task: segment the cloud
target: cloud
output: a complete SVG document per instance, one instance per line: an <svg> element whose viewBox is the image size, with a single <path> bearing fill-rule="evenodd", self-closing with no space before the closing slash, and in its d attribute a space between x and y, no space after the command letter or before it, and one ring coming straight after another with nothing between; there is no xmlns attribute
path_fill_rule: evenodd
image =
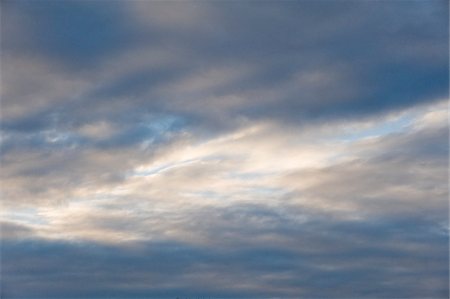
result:
<svg viewBox="0 0 450 299"><path fill-rule="evenodd" d="M257 8L243 3L148 3L134 2L104 6L99 3L46 3L49 7L45 10L26 0L15 3L7 2L4 23L9 26L17 19L23 31L40 31L32 36L44 36L43 40L29 39L26 49L39 49L40 57L9 49L21 35L6 34L4 63L10 70L4 75L8 92L4 97L8 106L4 128L46 128L58 125L50 122L51 116L57 114L67 123L77 126L82 122L100 118L116 122L126 121L120 113L124 111L136 118L147 112L176 114L185 119L187 124L205 128L226 127L240 118L273 119L283 122L305 122L320 118L351 117L382 112L442 97L447 93L448 76L447 72L448 54L446 15L441 13L444 2L426 3L414 1L409 5L402 4L370 3L321 4L304 3L264 4ZM15 79L26 67L19 62L24 61L46 61L46 65L35 70L49 73L50 79L32 74L33 85ZM33 105L18 105L14 110L32 108L34 113L13 112L23 91L36 86L27 102ZM88 71L73 70L73 64L82 67ZM53 77L67 81L54 84ZM65 11L70 11L71 18L63 18ZM64 101L56 104L51 99L56 97ZM65 89L68 84L74 87L73 91ZM187 9L172 9L176 5ZM36 26L29 24L30 20L36 21ZM66 91L63 96L56 89ZM131 6L121 11L121 6ZM194 33L186 34L187 28ZM211 28L209 33L202 28Z"/></svg>
<svg viewBox="0 0 450 299"><path fill-rule="evenodd" d="M215 233L222 241L219 247L199 246L176 242L121 243L117 245L39 240L15 242L8 241L3 244L3 252L11 258L4 262L3 271L6 275L4 292L14 297L24 297L32 294L37 298L51 298L70 294L74 296L103 297L116 296L162 298L197 295L233 298L254 298L264 296L280 296L291 298L298 296L339 298L351 290L351 294L366 297L408 297L421 296L445 297L448 293L447 282L442 276L448 275L446 239L429 222L417 219L413 221L392 218L370 221L343 221L320 218L297 225L280 217L273 210L260 206L235 206L227 211L221 211L218 218L236 224L251 218L237 230L232 230L227 226L215 229ZM253 238L236 239L231 234L252 234ZM271 221L276 227L261 225L261 221ZM278 239L270 240L265 236L274 232ZM31 285L25 283L30 279L35 283ZM58 278L53 276L58 270Z"/></svg>
<svg viewBox="0 0 450 299"><path fill-rule="evenodd" d="M237 298L448 297L448 105L448 5L447 1L372 2L265 2L258 5L242 2L99 2L7 1L2 4L2 185L2 296L15 298L110 297L150 298L203 297Z"/></svg>
<svg viewBox="0 0 450 299"><path fill-rule="evenodd" d="M446 216L444 207L448 191L446 183L447 129L444 118L425 127L422 120L446 110L440 103L431 107L427 106L401 113L409 122L390 133L354 139L344 137L350 128L362 127L362 132L371 132L370 127L379 128L380 124L400 117L389 116L381 120L372 120L365 123L345 123L310 127L302 130L285 130L282 134L279 125L266 123L244 129L206 141L198 141L188 135L167 143L155 151L142 148L114 150L101 148L94 150L72 149L41 157L29 154L28 163L18 166L15 160L24 158L24 153L7 155L11 159L4 164L6 185L4 191L7 195L6 206L13 211L18 204L38 208L40 217L48 223L39 227L39 235L54 238L76 238L117 243L123 239L141 240L150 239L173 239L202 244L212 242L208 233L204 234L212 224L196 226L196 209L225 208L245 203L266 205L275 209L286 206L295 211L305 208L342 219L361 219L386 215L418 215L436 222L437 227L445 226ZM290 211L286 217L295 217Z"/></svg>
<svg viewBox="0 0 450 299"><path fill-rule="evenodd" d="M120 5L112 4L105 6L99 2L81 3L77 1L68 1L64 3L46 1L41 4L26 0L24 1L7 1L2 6L4 10L2 23L7 27L2 31L5 42L3 47L7 55L11 53L18 53L26 56L51 57L59 63L76 70L84 69L111 54L121 45L125 45L129 32L125 31L117 20L123 17L120 12Z"/></svg>
<svg viewBox="0 0 450 299"><path fill-rule="evenodd" d="M422 121L445 110L440 104L407 111L409 122L391 133L347 140L335 136L359 125L347 122L336 125L312 126L303 130L281 132L274 123L252 127L205 142L193 142L192 137L169 144L149 157L136 151L112 152L86 152L72 165L62 160L54 165L65 165L61 172L47 161L38 161L52 170L46 179L38 181L48 198L62 198L57 179L68 180L66 204L27 201L35 210L19 214L17 202L8 206L12 214L6 213L9 222L3 226L3 255L10 258L3 264L4 294L14 297L58 298L67 294L80 297L98 297L165 298L180 296L206 296L236 298L258 298L266 296L336 298L349 294L364 297L444 297L448 295L448 236L446 148L446 120L427 122ZM363 132L369 129L398 116L360 123ZM306 164L302 163L304 145L314 146ZM109 181L105 176L108 170L122 175L120 180ZM47 182L55 182L54 196ZM80 175L87 183L72 180ZM55 271L60 273L57 280L51 278ZM25 186L36 179L23 181Z"/></svg>

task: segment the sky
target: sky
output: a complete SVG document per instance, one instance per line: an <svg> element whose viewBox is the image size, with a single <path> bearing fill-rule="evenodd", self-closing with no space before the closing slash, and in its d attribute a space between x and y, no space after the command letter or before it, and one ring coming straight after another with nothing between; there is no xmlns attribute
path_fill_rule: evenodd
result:
<svg viewBox="0 0 450 299"><path fill-rule="evenodd" d="M6 0L1 2L1 254L1 297L30 299L127 298L449 298L448 124L449 2L442 0L196 1L90 1Z"/></svg>

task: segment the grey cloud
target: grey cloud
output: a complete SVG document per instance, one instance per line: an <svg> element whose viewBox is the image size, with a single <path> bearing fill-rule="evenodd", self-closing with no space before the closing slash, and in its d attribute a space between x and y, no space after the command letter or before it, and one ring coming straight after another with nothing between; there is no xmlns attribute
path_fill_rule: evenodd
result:
<svg viewBox="0 0 450 299"><path fill-rule="evenodd" d="M100 86L86 89L82 95L53 106L40 114L31 115L6 122L5 129L16 127L31 129L29 124L37 124L44 129L52 124L43 122L51 111L62 111L65 121L69 123L82 119L92 119L112 103L116 112L102 115L112 121L122 121L119 111L138 116L143 112L161 112L177 114L189 123L203 127L226 126L226 121L217 124L219 113L212 111L209 104L216 98L226 102L238 96L242 103L222 110L225 119L232 123L240 117L251 118L269 118L296 123L320 118L351 117L381 112L439 98L447 93L448 46L445 7L445 1L402 3L370 2L362 3L349 1L345 3L266 3L257 7L244 3L144 3L128 3L123 5L142 5L141 14L148 14L151 25L140 22L130 25L130 17L96 8L96 2L89 9L92 15L99 14L109 20L115 18L114 26L106 22L93 46L103 43L101 52L125 52L122 39L103 44L105 32L131 31L128 49L140 48L146 43L157 44L169 51L176 50L183 58L177 68L165 66L161 69L137 69L111 81L96 80ZM174 93L161 90L161 86L174 83L181 77L189 77L220 65L238 65L243 63L258 66L257 70L242 77L236 82L218 86L208 91ZM186 26L175 23L179 20L196 22L196 13L214 15L214 19L207 19L211 31L204 32L195 24L193 33L185 35ZM66 22L76 36L85 31L85 27L76 28L78 21L89 11L79 3L70 3L78 8ZM187 6L187 10L175 19L151 19L154 6L170 12L174 6ZM40 20L42 11L27 1L21 2L15 13L23 13ZM81 48L77 57L93 59L99 55ZM56 39L52 42L42 42L49 47L47 59L51 58L52 46L65 43ZM54 87L47 83L37 93L43 96ZM84 73L69 72L74 79L85 77ZM89 73L97 73L100 65L91 65ZM65 6L51 3L50 8L66 10ZM67 63L73 63L72 51L68 51ZM12 94L5 100L10 103L19 96ZM59 18L49 15L49 22L60 22ZM116 3L107 7L114 12ZM47 21L39 25L47 30ZM175 22L174 27L167 28L169 22ZM312 85L311 76L315 74L316 78ZM196 101L203 104L191 106ZM6 35L5 44L11 39ZM159 37L153 37L159 29ZM124 28L115 31L115 26Z"/></svg>
<svg viewBox="0 0 450 299"><path fill-rule="evenodd" d="M32 228L12 222L2 222L1 225L1 229L2 239L5 240L11 240L9 239L19 240L28 238L33 237L34 233L34 231Z"/></svg>
<svg viewBox="0 0 450 299"><path fill-rule="evenodd" d="M329 204L356 203L358 208L350 210L350 215L333 214L332 207L321 209L287 197L282 197L270 203L258 202L220 206L198 207L173 219L159 214L165 221L166 229L176 228L187 236L193 233L205 241L170 239L158 242L130 242L112 245L82 241L77 243L55 242L36 239L24 241L7 240L4 246L4 254L19 263L7 262L4 266L6 277L4 291L12 297L25 297L32 293L45 298L58 297L68 293L81 297L104 297L159 298L199 296L226 298L255 298L281 296L286 299L301 296L312 298L339 298L355 296L366 298L403 298L448 298L448 222L445 153L438 151L431 155L425 154L443 142L445 133L441 127L402 135L393 135L378 139L376 143L370 145L372 159L345 163L307 173L296 173L300 186L302 176L311 175L320 183L295 195L308 199L313 195L321 197ZM127 229L123 221L135 231L149 232L144 227L152 226L151 215L144 213L131 217L112 218L104 215L84 222L87 229L106 225L108 229ZM389 189L393 186L402 186L414 191L410 193L392 194ZM54 271L60 272L58 284L52 279ZM397 155L385 157L383 153L396 151ZM378 198L369 196L374 192L379 193ZM73 286L84 285L83 290Z"/></svg>
<svg viewBox="0 0 450 299"><path fill-rule="evenodd" d="M354 146L354 151L359 153L358 158L351 161L342 163L319 169L310 169L289 174L284 178L286 186L290 186L293 190L289 197L293 202L318 204L329 208L364 215L375 213L379 215L402 214L419 215L427 219L431 218L440 221L444 226L448 221L448 209L447 205L448 193L447 179L448 175L447 163L448 159L448 130L446 126L430 129L424 129L405 134L393 134ZM306 182L314 178L312 183Z"/></svg>
<svg viewBox="0 0 450 299"><path fill-rule="evenodd" d="M193 297L246 298L279 297L287 298L400 297L448 297L448 127L403 128L400 133L352 143L353 160L329 166L308 167L274 175L273 180L254 183L250 179L264 174L244 172L240 155L256 156L261 151L281 150L269 157L285 155L279 146L270 147L274 135L307 130L327 123L330 127L360 118L372 120L381 115L430 104L448 93L448 1L364 2L240 2L112 2L2 1L2 82L6 87L2 93L2 183L4 208L41 207L55 213L65 211L61 205L97 199L97 191L105 192L108 202L96 202L84 211L50 225L20 222L11 215L2 226L2 296L8 298L114 297L155 298ZM251 140L237 147L236 157L204 156L190 164L179 157L174 163L144 170L140 180L133 177L135 169L183 150L263 122L278 125L276 133L251 135ZM107 193L115 187L131 187L124 196ZM235 138L215 145L234 149ZM73 241L45 239L56 235ZM144 176L158 174L150 180Z"/></svg>
<svg viewBox="0 0 450 299"><path fill-rule="evenodd" d="M58 297L69 293L76 297L100 297L167 298L175 296L209 296L223 298L248 298L280 296L291 298L302 296L313 298L339 298L353 296L368 298L375 297L401 297L416 298L429 297L444 298L449 295L446 278L448 274L447 237L434 229L434 224L420 219L408 219L382 218L369 221L347 221L331 220L325 216L298 224L289 223L284 217L274 217L273 209L255 205L250 207L233 207L221 215L245 216L232 223L241 225L241 231L234 231L233 234L253 234L255 238L246 238L247 243L237 242L235 238L223 239L218 247L191 245L175 242L165 242L125 243L121 245L103 245L92 243L68 243L40 240L8 241L3 244L3 253L11 258L4 262L3 271L6 275L4 291L13 298L20 298L32 294L38 298ZM253 218L269 218L277 224L277 235L288 240L284 242L257 240L260 236L270 232L262 226L245 224L246 209ZM216 239L225 238L228 227L211 226ZM56 270L59 277L53 277ZM80 285L84 288L73 288Z"/></svg>
<svg viewBox="0 0 450 299"><path fill-rule="evenodd" d="M2 181L6 184L3 190L5 197L4 203L10 205L38 205L44 203L53 204L65 202L71 198L77 191L92 186L100 187L104 184L118 183L124 179L124 171L137 161L144 160L143 156L150 154L136 153L130 156L131 152L118 150L113 152L99 151L81 151L74 149L67 150L59 150L57 154L50 151L25 153L17 152L8 155L3 161Z"/></svg>
<svg viewBox="0 0 450 299"><path fill-rule="evenodd" d="M77 1L67 1L63 2L47 1L39 3L26 1L6 1L2 3L2 28L3 38L6 42L2 46L6 54L17 53L45 58L51 57L61 65L70 66L71 70L83 71L125 46L129 38L130 32L125 29L118 20L125 20L120 11L122 6L118 3L110 3L106 5L100 2L91 2L81 3Z"/></svg>

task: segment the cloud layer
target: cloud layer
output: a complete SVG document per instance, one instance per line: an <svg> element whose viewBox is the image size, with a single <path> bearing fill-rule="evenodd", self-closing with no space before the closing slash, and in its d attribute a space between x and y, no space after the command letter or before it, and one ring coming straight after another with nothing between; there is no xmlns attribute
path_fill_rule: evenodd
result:
<svg viewBox="0 0 450 299"><path fill-rule="evenodd" d="M321 2L202 2L2 1L2 157L2 298L174 298L179 297L262 298L448 298L448 278L448 2L438 1L363 2L359 1Z"/></svg>

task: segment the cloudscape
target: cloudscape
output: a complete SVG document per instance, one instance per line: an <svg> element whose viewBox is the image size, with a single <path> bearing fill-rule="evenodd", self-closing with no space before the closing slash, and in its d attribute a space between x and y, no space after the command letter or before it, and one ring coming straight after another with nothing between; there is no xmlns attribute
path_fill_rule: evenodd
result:
<svg viewBox="0 0 450 299"><path fill-rule="evenodd" d="M449 298L448 130L449 4L446 0L358 1L349 0L243 1L197 1L7 0L1 2L1 197L1 298L314 298Z"/></svg>

